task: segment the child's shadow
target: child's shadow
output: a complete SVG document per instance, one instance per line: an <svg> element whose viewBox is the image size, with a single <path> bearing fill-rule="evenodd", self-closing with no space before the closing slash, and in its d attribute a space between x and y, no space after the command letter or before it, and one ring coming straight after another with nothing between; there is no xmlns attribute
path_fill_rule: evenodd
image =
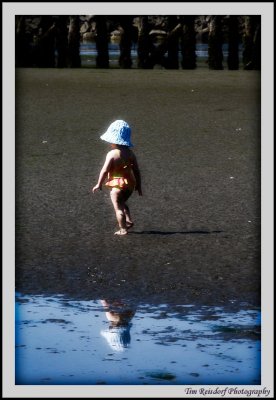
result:
<svg viewBox="0 0 276 400"><path fill-rule="evenodd" d="M218 230L212 231L204 230L200 230L180 231L168 231L150 230L144 230L139 232L137 231L130 231L129 233L133 234L137 234L144 235L142 234L155 235L173 235L178 234L189 235L193 234L197 235L206 234L216 234L224 232L222 231Z"/></svg>

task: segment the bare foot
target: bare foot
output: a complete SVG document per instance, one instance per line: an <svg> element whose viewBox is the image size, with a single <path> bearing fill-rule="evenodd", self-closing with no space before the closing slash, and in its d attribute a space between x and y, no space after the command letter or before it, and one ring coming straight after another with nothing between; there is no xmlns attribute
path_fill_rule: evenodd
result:
<svg viewBox="0 0 276 400"><path fill-rule="evenodd" d="M126 222L126 228L129 229L133 227L134 223L132 222Z"/></svg>
<svg viewBox="0 0 276 400"><path fill-rule="evenodd" d="M121 229L113 234L117 235L127 235L128 233L127 229Z"/></svg>

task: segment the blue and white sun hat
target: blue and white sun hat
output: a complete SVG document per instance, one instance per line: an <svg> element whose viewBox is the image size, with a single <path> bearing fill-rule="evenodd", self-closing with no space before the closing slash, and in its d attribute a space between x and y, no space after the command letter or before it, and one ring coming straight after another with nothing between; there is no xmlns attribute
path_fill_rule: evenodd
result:
<svg viewBox="0 0 276 400"><path fill-rule="evenodd" d="M100 138L105 141L112 144L116 144L131 147L133 147L133 144L132 144L130 139L131 135L131 129L130 127L125 121L121 120L117 120L112 123L111 124L107 130Z"/></svg>
<svg viewBox="0 0 276 400"><path fill-rule="evenodd" d="M108 330L103 330L101 331L101 335L106 339L110 347L114 350L119 352L123 352L127 348L130 346L131 337L130 336L130 327L129 325L127 326L119 327L107 329Z"/></svg>

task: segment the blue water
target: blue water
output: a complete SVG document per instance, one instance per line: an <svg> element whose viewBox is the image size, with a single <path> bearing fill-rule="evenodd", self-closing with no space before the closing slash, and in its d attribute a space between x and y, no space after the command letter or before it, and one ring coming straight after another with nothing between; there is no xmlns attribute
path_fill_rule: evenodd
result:
<svg viewBox="0 0 276 400"><path fill-rule="evenodd" d="M80 49L80 53L82 61L82 66L96 66L96 58L97 54L95 42L88 41L86 42L81 42ZM118 61L120 53L119 44L110 42L109 45L109 60L110 64L118 64ZM196 45L196 56L204 61L206 61L208 57L208 44L198 43ZM133 66L136 66L137 62L137 47L133 43L131 51L131 57L133 62ZM226 59L228 55L228 44L223 44L222 48L224 59ZM242 47L240 47L240 60L242 57ZM179 60L181 60L181 53L179 53Z"/></svg>
<svg viewBox="0 0 276 400"><path fill-rule="evenodd" d="M192 305L167 305L135 304L120 300L109 304L104 300L78 301L61 296L53 297L16 295L16 384L25 385L107 385L111 384L152 385L192 385L219 384L223 385L260 384L260 359L261 355L260 330L260 312L256 310L244 310L229 312L220 307L196 307Z"/></svg>

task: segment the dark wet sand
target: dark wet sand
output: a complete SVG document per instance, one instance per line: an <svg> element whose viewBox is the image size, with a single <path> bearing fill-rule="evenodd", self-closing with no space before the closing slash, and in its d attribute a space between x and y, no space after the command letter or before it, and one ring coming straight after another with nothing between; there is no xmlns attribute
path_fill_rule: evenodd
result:
<svg viewBox="0 0 276 400"><path fill-rule="evenodd" d="M124 297L140 302L227 305L243 302L256 306L260 304L260 76L256 71L213 71L203 68L193 71L64 69L28 69L16 70L16 289L23 293L54 294L62 293L76 298L89 299ZM111 121L121 118L125 119L133 126L133 142L142 173L144 196L133 195L129 202L136 223L130 235L123 237L114 236L116 222L107 189L92 196L90 188L95 184L108 147L99 137Z"/></svg>

